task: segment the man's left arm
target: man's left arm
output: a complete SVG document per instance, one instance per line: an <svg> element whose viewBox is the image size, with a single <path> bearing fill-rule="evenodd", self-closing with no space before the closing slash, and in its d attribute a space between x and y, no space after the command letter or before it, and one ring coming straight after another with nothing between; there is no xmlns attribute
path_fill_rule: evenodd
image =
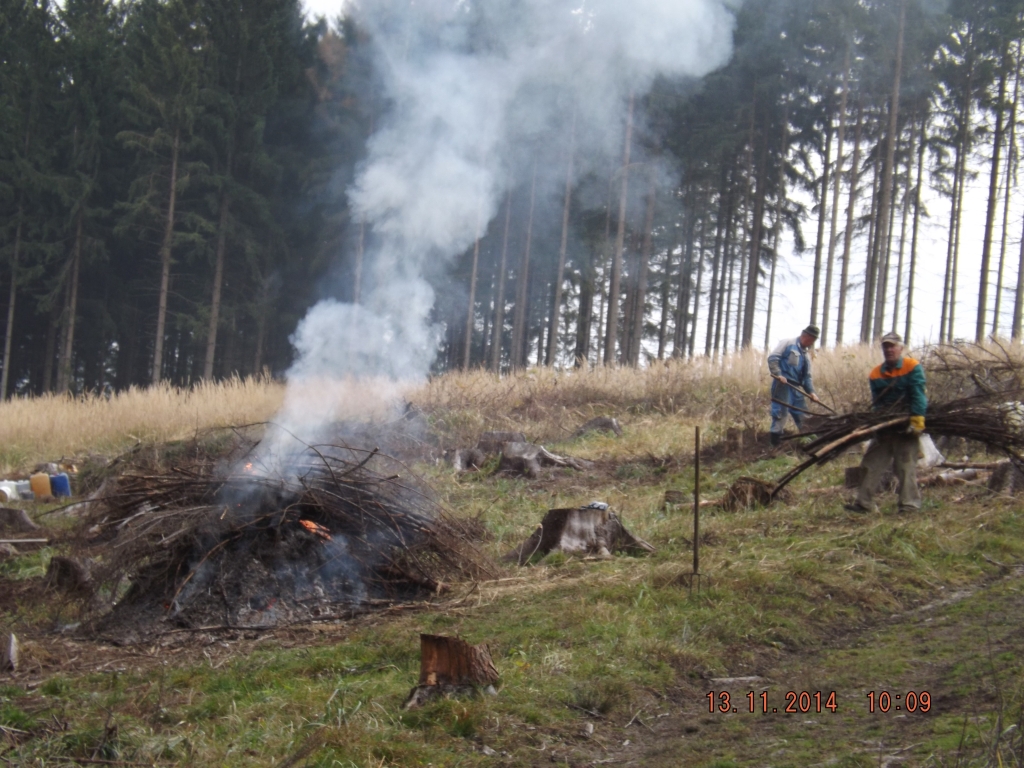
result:
<svg viewBox="0 0 1024 768"><path fill-rule="evenodd" d="M918 364L909 375L910 379L908 391L908 397L911 415L916 416L924 417L927 410L926 380L923 366Z"/></svg>
<svg viewBox="0 0 1024 768"><path fill-rule="evenodd" d="M925 431L925 415L927 408L926 384L924 371L922 366L919 364L910 372L907 393L911 415L907 430L908 434L919 435Z"/></svg>

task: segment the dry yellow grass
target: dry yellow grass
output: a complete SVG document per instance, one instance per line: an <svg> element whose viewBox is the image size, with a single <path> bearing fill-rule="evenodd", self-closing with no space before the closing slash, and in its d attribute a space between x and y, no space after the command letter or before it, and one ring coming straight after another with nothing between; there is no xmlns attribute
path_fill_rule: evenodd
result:
<svg viewBox="0 0 1024 768"><path fill-rule="evenodd" d="M91 395L79 399L53 395L16 399L0 404L0 472L24 471L32 463L93 452L116 453L137 442L182 439L208 428L267 421L278 415L288 421L380 417L406 399L427 414L443 440L465 446L485 429L513 429L526 431L532 439L554 442L567 437L583 421L597 414L615 415L627 421L659 421L669 415L672 429L694 422L724 426L762 423L767 419L768 375L764 352L749 350L714 361L702 358L658 363L645 369L607 368L562 371L540 368L500 377L481 370L448 373L415 388L375 381L370 387L351 380L294 392L287 398L284 384L264 378L234 379L183 389L166 386L127 390L108 399ZM866 373L881 357L873 346L853 346L816 352L815 379L822 398L839 409L866 397Z"/></svg>
<svg viewBox="0 0 1024 768"><path fill-rule="evenodd" d="M181 389L165 385L143 389L132 388L107 398L91 395L80 398L50 395L31 398L16 398L0 404L0 472L24 471L37 461L78 456L90 452L117 453L138 441L167 441L185 438L207 428L264 421L273 416L283 401L284 385L263 378L235 378L216 383L202 383L191 389Z"/></svg>
<svg viewBox="0 0 1024 768"><path fill-rule="evenodd" d="M485 371L454 372L434 379L409 397L414 404L435 417L440 433L465 446L467 439L485 429L513 429L525 431L532 439L556 441L569 435L579 424L595 415L613 415L623 418L639 418L646 414L672 415L686 422L714 423L723 426L760 424L767 420L769 376L764 352L748 350L714 361L704 358L668 361L640 369L614 367L577 370L533 369L499 378ZM867 373L882 359L875 346L859 345L815 352L815 384L821 399L839 409L868 398Z"/></svg>

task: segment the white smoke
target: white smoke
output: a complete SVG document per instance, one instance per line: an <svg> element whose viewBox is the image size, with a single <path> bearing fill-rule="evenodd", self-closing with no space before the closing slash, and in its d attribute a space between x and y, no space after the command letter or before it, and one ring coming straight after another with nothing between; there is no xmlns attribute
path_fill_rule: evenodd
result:
<svg viewBox="0 0 1024 768"><path fill-rule="evenodd" d="M441 336L428 322L435 295L424 277L469 247L493 218L506 191L532 177L538 148L565 144L567 114L575 109L578 125L575 160L579 173L608 168L621 151L626 105L631 93L642 95L656 76L699 76L725 63L731 51L734 0L363 0L350 11L372 40L388 106L348 195L355 220L366 222L374 246L366 256L364 302L358 306L327 300L313 306L292 337L297 359L288 374L290 385L350 377L381 376L396 380L421 381L428 372ZM287 425L309 423L333 416L306 396L291 396L278 420Z"/></svg>

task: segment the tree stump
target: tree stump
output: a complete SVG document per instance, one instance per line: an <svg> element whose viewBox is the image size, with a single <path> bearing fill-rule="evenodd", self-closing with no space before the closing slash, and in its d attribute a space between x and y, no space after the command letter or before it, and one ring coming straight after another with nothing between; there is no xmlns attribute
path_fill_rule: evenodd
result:
<svg viewBox="0 0 1024 768"><path fill-rule="evenodd" d="M604 505L592 505L587 507L549 510L538 527L525 542L505 556L505 560L515 560L519 565L523 565L536 555L544 556L553 551L577 552L606 557L617 551L625 551L638 554L655 552L654 548L646 542L632 535L621 523L617 516Z"/></svg>
<svg viewBox="0 0 1024 768"><path fill-rule="evenodd" d="M516 442L509 442L502 446L501 457L497 471L524 475L532 479L538 477L541 466L549 466L566 467L582 471L593 464L583 460L552 454L542 446L528 443Z"/></svg>
<svg viewBox="0 0 1024 768"><path fill-rule="evenodd" d="M19 642L15 635L12 633L6 637L0 649L0 672L8 671L12 672L16 672L18 667L20 646Z"/></svg>
<svg viewBox="0 0 1024 768"><path fill-rule="evenodd" d="M577 438L589 433L599 431L610 432L620 437L622 434L622 429L617 419L610 417L595 417L582 425L574 432L573 437Z"/></svg>
<svg viewBox="0 0 1024 768"><path fill-rule="evenodd" d="M742 454L744 441L743 440L743 431L735 427L729 427L726 432L726 450L728 455L735 456Z"/></svg>
<svg viewBox="0 0 1024 768"><path fill-rule="evenodd" d="M455 470L459 472L463 472L481 468L486 461L487 457L485 453L478 448L470 448L468 449L459 449L453 452L451 456L452 465Z"/></svg>
<svg viewBox="0 0 1024 768"><path fill-rule="evenodd" d="M421 634L421 666L419 682L412 690L404 705L406 709L421 706L432 699L447 695L474 695L479 688L493 688L499 677L486 644L472 645L458 638Z"/></svg>
<svg viewBox="0 0 1024 768"><path fill-rule="evenodd" d="M538 478L540 471L540 446L522 442L511 442L503 444L501 455L498 471L523 475L531 479Z"/></svg>
<svg viewBox="0 0 1024 768"><path fill-rule="evenodd" d="M1024 472L1014 463L1008 461L997 465L988 481L988 489L994 492L1015 495L1024 491Z"/></svg>
<svg viewBox="0 0 1024 768"><path fill-rule="evenodd" d="M46 575L46 583L48 587L62 590L74 596L85 598L91 598L94 592L92 579L88 567L84 564L74 559L62 556L53 556L50 561Z"/></svg>
<svg viewBox="0 0 1024 768"><path fill-rule="evenodd" d="M4 507L0 507L0 531L11 532L30 532L40 530L40 526L33 521L31 519L24 510L20 509Z"/></svg>
<svg viewBox="0 0 1024 768"><path fill-rule="evenodd" d="M502 431L489 431L481 434L476 447L486 455L492 455L501 452L505 443L526 443L527 440L524 434L520 432Z"/></svg>

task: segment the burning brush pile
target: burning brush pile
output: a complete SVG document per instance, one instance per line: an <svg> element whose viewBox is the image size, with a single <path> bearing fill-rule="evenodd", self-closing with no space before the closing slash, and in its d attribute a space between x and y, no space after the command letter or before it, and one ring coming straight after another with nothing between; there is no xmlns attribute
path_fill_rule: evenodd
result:
<svg viewBox="0 0 1024 768"><path fill-rule="evenodd" d="M131 470L122 475L91 509L89 553L100 562L93 581L107 585L115 599L112 611L99 620L100 629L154 631L162 626L237 628L268 627L303 621L344 617L397 602L422 599L446 591L446 581L483 576L489 571L481 554L467 540L464 529L432 500L427 490L405 479L399 464L373 450L363 451L345 446L319 446L289 459L287 472L263 470L256 460L239 463L234 471L214 472L209 464L158 472Z"/></svg>

